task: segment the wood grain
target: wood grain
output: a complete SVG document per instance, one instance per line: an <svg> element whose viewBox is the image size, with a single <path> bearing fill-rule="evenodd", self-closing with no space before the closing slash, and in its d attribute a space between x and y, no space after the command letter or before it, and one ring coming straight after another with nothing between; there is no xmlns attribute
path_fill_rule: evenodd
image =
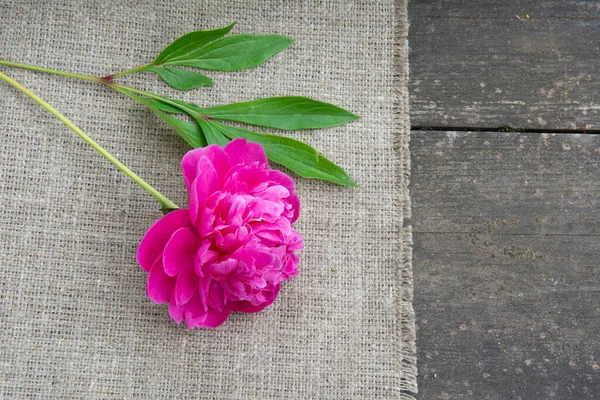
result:
<svg viewBox="0 0 600 400"><path fill-rule="evenodd" d="M413 126L492 128L504 126L527 129L549 129L600 130L600 103L597 95L600 85L600 3L592 1L513 1L507 2L487 0L483 1L449 0L445 1L415 1L409 3L410 34L409 38L411 79L410 86L411 119Z"/></svg>
<svg viewBox="0 0 600 400"><path fill-rule="evenodd" d="M411 133L415 292L420 399L591 399L600 397L600 278L600 135L576 135L472 132L417 132Z"/></svg>

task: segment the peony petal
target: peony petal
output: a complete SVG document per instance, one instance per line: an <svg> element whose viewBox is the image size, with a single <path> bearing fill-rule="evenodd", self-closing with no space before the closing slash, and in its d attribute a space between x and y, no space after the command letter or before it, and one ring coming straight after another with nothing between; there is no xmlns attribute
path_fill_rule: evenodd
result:
<svg viewBox="0 0 600 400"><path fill-rule="evenodd" d="M215 237L215 243L223 252L230 253L235 251L242 246L248 242L251 238L249 234L249 230L244 226L238 228L233 226L234 231L223 236L217 231Z"/></svg>
<svg viewBox="0 0 600 400"><path fill-rule="evenodd" d="M185 306L185 310L184 317L187 324L190 329L195 327L206 328L216 328L226 321L231 312L229 309L224 309L220 311L210 308L206 312L199 297L195 294Z"/></svg>
<svg viewBox="0 0 600 400"><path fill-rule="evenodd" d="M217 311L210 309L208 314L202 325L197 325L198 327L207 328L216 328L224 323L228 318L231 312L230 310Z"/></svg>
<svg viewBox="0 0 600 400"><path fill-rule="evenodd" d="M185 269L180 272L177 277L175 288L175 299L176 303L182 305L187 303L196 293L198 289L198 278L192 269Z"/></svg>
<svg viewBox="0 0 600 400"><path fill-rule="evenodd" d="M273 291L263 292L264 296L265 294L266 301L258 305L253 305L248 301L241 301L232 303L232 311L248 313L253 313L258 312L262 310L272 304L277 297L280 289L280 285L277 285Z"/></svg>
<svg viewBox="0 0 600 400"><path fill-rule="evenodd" d="M202 308L204 312L208 312L207 298L208 300L210 285L211 287L212 278L208 277L207 278L201 279L199 280L198 287L198 295L201 302Z"/></svg>
<svg viewBox="0 0 600 400"><path fill-rule="evenodd" d="M224 289L219 281L215 280L211 280L210 289L208 292L207 303L208 307L207 311L212 310L216 312L220 312L226 309L225 300Z"/></svg>
<svg viewBox="0 0 600 400"><path fill-rule="evenodd" d="M267 281L272 281L281 280L281 278L282 272L279 270L270 270L272 269L268 270L263 274L263 279Z"/></svg>
<svg viewBox="0 0 600 400"><path fill-rule="evenodd" d="M198 249L195 259L194 266L194 270L197 276L201 278L204 276L203 265L214 262L218 259L218 252L209 249L212 243L208 240L204 240L201 245Z"/></svg>
<svg viewBox="0 0 600 400"><path fill-rule="evenodd" d="M180 270L185 269L193 270L195 257L202 242L189 228L181 228L174 233L164 248L163 257L163 263L165 272L171 276L176 276Z"/></svg>
<svg viewBox="0 0 600 400"><path fill-rule="evenodd" d="M206 198L214 193L219 187L220 180L215 168L211 161L206 157L202 157L198 160L197 167L201 171L192 184L189 192L190 214L190 218L194 225L198 225L199 212L205 208L205 204Z"/></svg>
<svg viewBox="0 0 600 400"><path fill-rule="evenodd" d="M215 328L225 322L231 313L231 310L223 305L222 301L215 297L222 297L222 289L220 294L219 292L220 286L216 281L211 285L210 294L211 299L209 302L222 305L218 309L211 307L207 307L203 300L198 295L194 295L185 306L185 320L189 328Z"/></svg>
<svg viewBox="0 0 600 400"><path fill-rule="evenodd" d="M252 285L259 289L263 289L267 286L267 282L262 277L256 276L249 280Z"/></svg>
<svg viewBox="0 0 600 400"><path fill-rule="evenodd" d="M230 206L228 213L228 222L231 224L240 225L243 223L244 215L246 211L247 205L245 200L243 196L235 196L234 200Z"/></svg>
<svg viewBox="0 0 600 400"><path fill-rule="evenodd" d="M258 267L263 267L268 266L272 269L276 269L280 268L280 261L278 257L268 252L264 251L255 251L251 254L254 260ZM275 249L270 250L273 252Z"/></svg>
<svg viewBox="0 0 600 400"><path fill-rule="evenodd" d="M292 233L288 239L287 250L290 251L294 251L304 249L303 238L297 231L293 230L292 229Z"/></svg>
<svg viewBox="0 0 600 400"><path fill-rule="evenodd" d="M236 240L241 243L246 242L250 237L251 231L252 231L251 227L247 226L241 226L241 227L237 229L236 234L235 232Z"/></svg>
<svg viewBox="0 0 600 400"><path fill-rule="evenodd" d="M225 193L219 192L215 192L206 199L204 210L198 211L201 216L199 223L199 229L200 235L203 239L208 235L213 232L213 225L215 222L215 208L217 208L222 200L228 195Z"/></svg>
<svg viewBox="0 0 600 400"><path fill-rule="evenodd" d="M211 145L206 147L192 150L185 154L182 160L182 167L188 192L191 191L192 183L203 171L198 168L198 163L201 158L204 157L210 160L220 178L224 177L230 167L229 159L223 148L217 145Z"/></svg>
<svg viewBox="0 0 600 400"><path fill-rule="evenodd" d="M295 189L295 185L293 179L289 176L283 172L278 170L268 170L266 172L267 176L265 181L269 181L274 183L278 185L281 185L288 189L290 193L294 193Z"/></svg>
<svg viewBox="0 0 600 400"><path fill-rule="evenodd" d="M266 241L271 245L276 244L280 244L279 245L283 243L283 238L280 230L268 230L264 229L266 230L261 230L256 232L255 235L260 238L264 241Z"/></svg>
<svg viewBox="0 0 600 400"><path fill-rule="evenodd" d="M226 275L231 273L236 269L238 265L238 261L234 259L229 259L218 263L210 264L210 270L213 274L220 275Z"/></svg>
<svg viewBox="0 0 600 400"><path fill-rule="evenodd" d="M151 269L147 282L147 294L151 300L158 304L166 303L170 300L175 284L175 279L167 275L164 271L161 258L159 258Z"/></svg>
<svg viewBox="0 0 600 400"><path fill-rule="evenodd" d="M222 147L216 146L209 146L205 155L205 156L212 164L215 169L220 180L223 179L228 172L231 168L231 164L229 158L227 154ZM199 163L197 166L197 174L200 175L204 172L202 168Z"/></svg>
<svg viewBox="0 0 600 400"><path fill-rule="evenodd" d="M285 199L285 201L287 204L286 209L291 212L290 213L289 220L290 218L290 223L293 223L298 219L300 211L300 201L297 195L295 194L291 194L290 196Z"/></svg>
<svg viewBox="0 0 600 400"><path fill-rule="evenodd" d="M173 320L175 320L178 324L183 320L184 314L184 309L185 309L184 305L178 305L175 300L175 293L173 292L172 296L169 303L169 314Z"/></svg>
<svg viewBox="0 0 600 400"><path fill-rule="evenodd" d="M227 144L224 148L229 157L230 163L232 167L239 164L246 165L250 165L257 162L259 167L264 169L268 168L267 157L263 148L260 144L252 142L248 142L244 139L238 138Z"/></svg>
<svg viewBox="0 0 600 400"><path fill-rule="evenodd" d="M285 209L285 204L281 201L273 201L262 199L257 198L257 201L251 206L249 208L253 214L255 220L262 219L269 222L275 222L277 218L279 218Z"/></svg>
<svg viewBox="0 0 600 400"><path fill-rule="evenodd" d="M189 328L192 329L200 324L206 319L207 313L203 302L198 295L194 295L184 306L184 319Z"/></svg>
<svg viewBox="0 0 600 400"><path fill-rule="evenodd" d="M283 270L285 274L285 278L288 279L292 276L294 276L298 274L298 258L295 254L291 253L285 262L285 266Z"/></svg>
<svg viewBox="0 0 600 400"><path fill-rule="evenodd" d="M274 185L267 188L259 194L262 198L275 201L286 198L290 196L290 191L282 185Z"/></svg>
<svg viewBox="0 0 600 400"><path fill-rule="evenodd" d="M137 260L140 265L145 271L149 272L162 253L172 234L181 228L186 227L194 229L190 221L188 210L183 209L173 211L161 218L150 227L141 242L137 254Z"/></svg>
<svg viewBox="0 0 600 400"><path fill-rule="evenodd" d="M268 178L271 171L266 169L259 169L255 168L238 166L236 176L230 173L224 183L223 187L234 188L240 185L236 182L231 180L236 179L240 182L245 182L247 189L247 193L253 195L262 192L268 188L270 182ZM237 170L235 166L231 171Z"/></svg>
<svg viewBox="0 0 600 400"><path fill-rule="evenodd" d="M227 286L222 280L222 285L227 288L228 296L236 301L244 301L249 299L244 283L237 279L227 279Z"/></svg>
<svg viewBox="0 0 600 400"><path fill-rule="evenodd" d="M253 231L255 236L262 239L263 244L270 247L287 244L291 249L299 249L303 248L302 243L302 238L299 233L292 229L290 222L287 218L283 217L278 219L273 223L255 223L253 226Z"/></svg>

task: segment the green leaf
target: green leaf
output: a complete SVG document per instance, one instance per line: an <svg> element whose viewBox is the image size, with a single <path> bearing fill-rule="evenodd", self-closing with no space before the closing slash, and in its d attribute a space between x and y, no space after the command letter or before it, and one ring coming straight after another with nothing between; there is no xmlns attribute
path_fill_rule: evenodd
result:
<svg viewBox="0 0 600 400"><path fill-rule="evenodd" d="M155 107L156 107L166 112L173 113L186 113L196 120L202 117L206 117L201 113L201 108L195 104L175 99L164 98L170 102L159 100L155 100Z"/></svg>
<svg viewBox="0 0 600 400"><path fill-rule="evenodd" d="M205 124L210 125L229 139L242 138L261 144L264 148L269 159L288 168L303 177L320 179L346 186L357 186L354 182L347 174L344 170L318 153L315 149L308 145L290 138L274 135L263 134L242 129L214 121L204 121Z"/></svg>
<svg viewBox="0 0 600 400"><path fill-rule="evenodd" d="M151 108L155 108L161 111L169 113L185 113L185 111L177 107L160 100L135 96L134 98L139 101Z"/></svg>
<svg viewBox="0 0 600 400"><path fill-rule="evenodd" d="M183 108L185 108L184 112L186 112L192 116L192 117L197 118L201 113L202 109L200 107L193 103L189 103L184 101L172 99L168 99L178 104ZM191 110L193 112L191 112L187 110Z"/></svg>
<svg viewBox="0 0 600 400"><path fill-rule="evenodd" d="M118 91L151 108L155 108L161 111L172 113L186 113L187 111L183 109L187 106L195 106L192 104L177 100L165 98L164 99L177 104L181 104L181 107L176 106L169 103L165 101L153 98L143 97L127 89L116 86L113 88ZM191 116L195 118L195 115L190 113Z"/></svg>
<svg viewBox="0 0 600 400"><path fill-rule="evenodd" d="M194 148L203 147L207 146L207 141L203 133L203 131L197 123L182 121L165 113L154 107L149 107L152 111L162 119L182 137L188 144Z"/></svg>
<svg viewBox="0 0 600 400"><path fill-rule="evenodd" d="M184 113L185 111L163 101L140 96L126 89L120 88L115 89L119 91L150 108L153 112L167 123L171 127L191 146L195 148L200 147L204 147L207 145L207 141L201 129L198 124L191 122L187 122L171 116L164 112L177 113ZM195 118L197 116L191 115Z"/></svg>
<svg viewBox="0 0 600 400"><path fill-rule="evenodd" d="M193 51L225 35L234 27L235 22L228 26L212 30L201 30L189 33L177 39L163 50L158 56L152 64L156 65L162 63L175 57L181 56Z"/></svg>
<svg viewBox="0 0 600 400"><path fill-rule="evenodd" d="M203 86L213 86L213 81L207 76L197 73L174 68L169 68L161 66L152 66L146 69L155 73L161 77L166 83L176 89L184 91L194 89Z"/></svg>
<svg viewBox="0 0 600 400"><path fill-rule="evenodd" d="M199 112L209 117L217 119L241 122L253 125L289 130L323 128L341 125L360 118L356 115L334 105L303 97L274 97L251 101L200 109Z"/></svg>
<svg viewBox="0 0 600 400"><path fill-rule="evenodd" d="M223 147L231 140L223 134L221 130L214 126L214 124L204 120L198 117L197 120L198 124L202 130L207 140L208 144L217 144Z"/></svg>
<svg viewBox="0 0 600 400"><path fill-rule="evenodd" d="M179 100L176 99L164 98L166 100L162 100L151 98L141 97L132 93L127 91L130 96L138 101L139 101L150 107L153 107L164 112L171 113L181 114L186 113L190 115L191 117L196 118L201 114L201 108L194 104ZM178 105L170 104L174 103ZM164 101L168 100L169 102Z"/></svg>
<svg viewBox="0 0 600 400"><path fill-rule="evenodd" d="M283 50L293 43L293 39L284 36L276 35L234 35L218 39L188 54L170 59L166 64L192 67L209 70L228 71L235 71L253 67L260 65L275 54Z"/></svg>

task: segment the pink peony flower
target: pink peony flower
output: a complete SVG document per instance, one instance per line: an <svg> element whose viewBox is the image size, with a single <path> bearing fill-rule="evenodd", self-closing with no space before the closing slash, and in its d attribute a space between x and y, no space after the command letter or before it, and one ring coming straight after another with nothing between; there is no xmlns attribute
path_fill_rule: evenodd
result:
<svg viewBox="0 0 600 400"><path fill-rule="evenodd" d="M147 232L136 255L140 266L149 273L147 284L147 294L156 303L169 303L169 314L178 324L184 319L189 328L200 327L217 327L225 321L232 311L257 312L270 305L278 295L281 282L290 278L298 273L298 258L294 251L303 248L302 236L291 227L299 215L299 199L295 193L293 180L283 172L269 169L265 152L259 144L236 138L223 148L213 145L188 152L181 161L189 197L189 208L173 211L156 222Z"/></svg>

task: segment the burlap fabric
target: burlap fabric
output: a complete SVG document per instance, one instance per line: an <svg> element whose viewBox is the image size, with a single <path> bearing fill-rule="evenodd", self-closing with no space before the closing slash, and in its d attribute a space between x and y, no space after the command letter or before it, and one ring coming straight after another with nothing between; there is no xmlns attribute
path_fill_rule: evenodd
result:
<svg viewBox="0 0 600 400"><path fill-rule="evenodd" d="M296 177L303 212L296 227L305 237L306 249L301 252L300 277L285 284L275 305L257 315L235 314L218 330L190 330L171 321L166 306L153 304L145 294L146 275L135 262L135 251L147 228L161 215L154 199L129 180L47 112L8 85L0 83L1 160L0 177L0 224L1 356L0 398L74 398L341 399L408 398L416 390L410 259L410 228L404 225L410 210L407 187L409 169L406 88L406 1L209 1L38 1L0 0L0 58L99 76L151 61L168 42L189 31L216 27L239 21L234 33L279 33L296 38L294 45L259 68L236 73L210 73L216 86L183 93L170 90L152 74L128 78L131 85L207 105L281 95L304 95L337 104L361 116L362 120L334 129L289 133L310 143L347 170L360 186L354 189ZM188 146L149 111L99 84L2 67L4 71L56 107L140 175L180 205L186 205L186 194L179 163Z"/></svg>

